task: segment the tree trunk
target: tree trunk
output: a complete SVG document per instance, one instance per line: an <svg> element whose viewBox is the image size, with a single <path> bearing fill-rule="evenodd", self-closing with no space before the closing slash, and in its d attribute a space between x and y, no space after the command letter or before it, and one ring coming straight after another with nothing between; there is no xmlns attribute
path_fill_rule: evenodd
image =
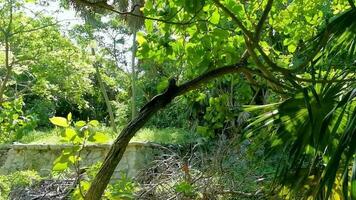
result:
<svg viewBox="0 0 356 200"><path fill-rule="evenodd" d="M136 111L136 73L135 66L136 48L136 31L133 32L132 49L131 66L131 88L132 92L131 99L131 119L133 120L136 116L137 112Z"/></svg>
<svg viewBox="0 0 356 200"><path fill-rule="evenodd" d="M239 63L227 66L215 69L200 76L179 86L176 86L175 80L171 79L168 87L166 91L154 97L141 109L136 117L132 120L129 123L121 132L121 133L118 137L114 142L110 150L106 156L100 169L93 181L88 191L85 196L84 200L99 200L104 192L116 167L120 161L125 151L128 144L131 139L139 129L145 125L145 124L151 117L154 114L159 110L164 107L168 104L176 97L192 90L197 89L201 85L217 77L223 76L223 75L237 72L247 63Z"/></svg>
<svg viewBox="0 0 356 200"><path fill-rule="evenodd" d="M95 63L94 66L96 70L97 77L99 84L100 89L104 98L106 105L110 120L110 124L112 128L112 130L116 133L117 131L115 122L115 118L113 112L112 105L111 107L110 101L108 97L107 92L105 88L105 86L102 80L99 69L99 63Z"/></svg>

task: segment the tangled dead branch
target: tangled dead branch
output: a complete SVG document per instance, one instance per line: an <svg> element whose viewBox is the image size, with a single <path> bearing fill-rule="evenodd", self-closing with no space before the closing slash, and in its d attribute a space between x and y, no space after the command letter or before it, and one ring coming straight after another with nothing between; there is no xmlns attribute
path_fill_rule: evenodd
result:
<svg viewBox="0 0 356 200"><path fill-rule="evenodd" d="M254 166L248 166L249 162L245 157L244 147L240 148L235 139L229 141L222 138L213 144L201 144L189 145L182 147L171 147L159 146L164 153L156 155L155 159L150 166L140 172L136 179L140 184L140 191L136 194L136 198L145 200L154 199L160 200L173 199L181 200L190 199L207 199L211 200L218 199L264 199L266 194L260 183L266 181L266 175ZM250 188L245 186L250 184Z"/></svg>

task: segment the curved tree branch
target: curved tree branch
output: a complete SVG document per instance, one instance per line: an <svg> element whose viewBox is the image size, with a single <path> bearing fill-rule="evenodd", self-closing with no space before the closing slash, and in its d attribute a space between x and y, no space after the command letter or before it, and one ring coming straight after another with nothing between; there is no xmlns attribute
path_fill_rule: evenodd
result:
<svg viewBox="0 0 356 200"><path fill-rule="evenodd" d="M226 7L218 0L213 0L215 4L216 4L218 8L222 9L228 16L232 18L232 19L236 24L249 39L253 40L252 33L245 27L241 21L242 20L239 20L233 12Z"/></svg>
<svg viewBox="0 0 356 200"><path fill-rule="evenodd" d="M118 137L114 142L103 163L99 171L93 181L88 191L85 196L85 200L96 200L100 199L116 167L120 161L130 140L140 128L144 126L147 121L158 111L163 108L168 104L176 97L198 88L203 84L215 78L228 74L239 72L247 63L237 63L235 64L226 66L212 70L198 77L179 86L177 86L175 80L171 79L168 87L166 91L154 97L143 107L135 118L129 122L129 124L123 129Z"/></svg>
<svg viewBox="0 0 356 200"><path fill-rule="evenodd" d="M86 6L90 8L98 8L110 11L117 14L122 15L128 15L136 17L145 19L150 20L161 22L168 24L177 25L187 25L195 23L199 21L206 21L204 20L194 20L196 17L197 13L190 19L186 21L180 22L172 21L160 18L149 17L147 16L136 14L134 12L136 6L140 6L141 5L136 5L129 11L121 11L117 10L114 6L110 5L105 2L101 1L102 2L91 2L87 0L71 0L72 2L80 4ZM200 9L198 12L199 12L202 10Z"/></svg>

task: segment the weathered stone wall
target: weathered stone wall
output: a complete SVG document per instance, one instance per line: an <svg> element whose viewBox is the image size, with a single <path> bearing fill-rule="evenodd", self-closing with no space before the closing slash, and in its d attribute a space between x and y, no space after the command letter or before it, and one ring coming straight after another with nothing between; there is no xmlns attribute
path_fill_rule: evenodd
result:
<svg viewBox="0 0 356 200"><path fill-rule="evenodd" d="M11 145L6 145L0 146L0 173L5 174L21 170L36 170L42 175L50 175L54 160L60 156L63 150L73 148L73 145L65 144L48 145L44 144L15 144ZM139 143L130 143L127 148L122 160L116 169L114 176L116 178L120 176L120 171L126 172L129 177L134 177L140 169L150 162L155 150L153 146L147 143ZM103 160L110 147L110 144L90 144L85 146L81 153L81 166L89 166Z"/></svg>

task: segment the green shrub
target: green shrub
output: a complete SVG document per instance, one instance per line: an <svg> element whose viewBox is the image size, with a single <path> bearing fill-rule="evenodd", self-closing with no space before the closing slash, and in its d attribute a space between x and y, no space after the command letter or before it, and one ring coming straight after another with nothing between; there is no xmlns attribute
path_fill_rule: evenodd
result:
<svg viewBox="0 0 356 200"><path fill-rule="evenodd" d="M16 188L20 188L24 187L29 186L38 181L41 179L37 172L28 170L30 171L20 171L7 175L0 175L0 200L4 200L9 198L8 197L12 190Z"/></svg>
<svg viewBox="0 0 356 200"><path fill-rule="evenodd" d="M22 98L20 98L13 101L2 103L0 107L0 143L13 142L11 141L17 140L21 138L37 126L37 118L33 115L25 115L23 111L22 112L23 104Z"/></svg>
<svg viewBox="0 0 356 200"><path fill-rule="evenodd" d="M41 127L47 127L50 125L49 122L48 118L54 115L55 111L55 104L54 102L47 99L38 97L35 97L28 102L27 102L24 108L26 113L30 113L33 115L35 115L38 120L37 124Z"/></svg>

